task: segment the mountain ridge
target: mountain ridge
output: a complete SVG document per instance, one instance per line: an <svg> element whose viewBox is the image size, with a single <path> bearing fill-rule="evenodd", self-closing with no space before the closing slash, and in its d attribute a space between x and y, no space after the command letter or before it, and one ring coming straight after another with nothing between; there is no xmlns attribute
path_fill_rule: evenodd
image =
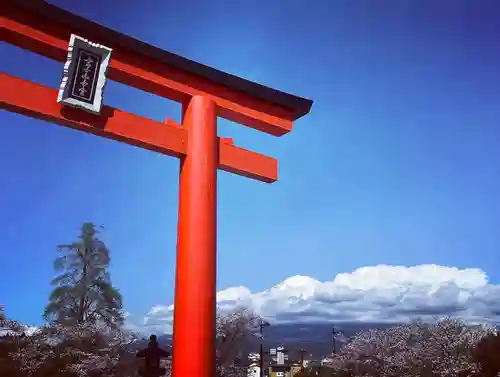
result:
<svg viewBox="0 0 500 377"><path fill-rule="evenodd" d="M269 348L274 348L278 346L283 346L288 352L290 359L299 359L298 349L305 349L309 359L319 359L332 354L333 346L332 332L334 327L337 334L336 339L336 350L338 351L341 347L347 341L361 331L376 328L381 329L396 325L396 323L313 323L307 324L303 323L288 323L284 324L275 324L265 328L263 343L265 352L269 352ZM250 339L249 343L244 346L242 352L244 356L251 352L259 352L260 344L260 338L256 336ZM172 334L157 334L160 346L168 349L172 347ZM138 349L147 346L147 339L145 338L135 343Z"/></svg>

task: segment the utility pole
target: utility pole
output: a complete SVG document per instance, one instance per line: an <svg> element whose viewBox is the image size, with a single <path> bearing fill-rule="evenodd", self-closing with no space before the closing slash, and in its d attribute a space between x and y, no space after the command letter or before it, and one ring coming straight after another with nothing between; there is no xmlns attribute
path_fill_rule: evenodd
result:
<svg viewBox="0 0 500 377"><path fill-rule="evenodd" d="M332 355L335 355L336 353L336 340L335 335L336 337L335 327L332 327L332 336L333 350Z"/></svg>
<svg viewBox="0 0 500 377"><path fill-rule="evenodd" d="M264 377L264 361L263 342L263 328L271 325L267 322L263 320L261 320L260 325L260 365L259 363L260 368L259 375L260 377Z"/></svg>
<svg viewBox="0 0 500 377"><path fill-rule="evenodd" d="M302 348L302 349L299 350L300 354L301 371L304 371L304 355L306 351L306 350Z"/></svg>

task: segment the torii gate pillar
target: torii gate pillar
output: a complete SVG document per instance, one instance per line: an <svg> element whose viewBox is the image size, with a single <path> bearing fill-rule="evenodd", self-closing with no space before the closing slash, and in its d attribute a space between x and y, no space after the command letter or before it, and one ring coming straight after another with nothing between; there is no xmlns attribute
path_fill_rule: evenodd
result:
<svg viewBox="0 0 500 377"><path fill-rule="evenodd" d="M189 102L183 104L183 125L188 130L188 147L186 156L180 160L180 173L178 234L174 313L173 376L207 376L207 371L212 371L208 376L213 376L215 371L215 342L216 274L216 204L217 164L218 158L216 112L214 101L202 96L193 96Z"/></svg>
<svg viewBox="0 0 500 377"><path fill-rule="evenodd" d="M180 159L179 210L174 322L173 377L215 377L216 245L216 190L218 169L267 183L276 182L278 174L277 162L274 158L236 146L230 139L217 136L217 117L221 117L275 136L282 136L292 130L293 122L308 113L312 105L311 100L275 90L170 53L73 14L44 1L26 0L6 0L0 9L0 38L6 42L65 64L64 77L60 85L60 91L0 72L0 108L88 133L122 142ZM102 96L106 78L182 103L183 107L182 126L168 120L163 123L103 105ZM89 85L89 76L95 77L96 91L86 91L90 103L82 104L83 91L74 99L76 83ZM101 62L98 75L90 74L91 56ZM79 66L82 50L87 56L86 65ZM78 69L84 66L85 75ZM74 109L76 101L81 105Z"/></svg>

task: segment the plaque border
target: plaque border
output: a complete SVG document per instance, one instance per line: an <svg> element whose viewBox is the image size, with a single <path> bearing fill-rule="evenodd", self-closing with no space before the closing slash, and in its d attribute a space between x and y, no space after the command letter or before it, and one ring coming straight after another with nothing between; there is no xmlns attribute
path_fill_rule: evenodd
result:
<svg viewBox="0 0 500 377"><path fill-rule="evenodd" d="M60 86L57 99L57 103L61 103L69 106L79 108L94 114L99 114L102 108L104 88L107 81L107 72L112 52L111 48L92 42L77 35L71 34L67 52L67 59L64 65L63 71L63 75ZM85 50L100 56L101 60L97 75L97 83L94 96L92 103L79 100L71 96L71 86L78 61L79 50Z"/></svg>

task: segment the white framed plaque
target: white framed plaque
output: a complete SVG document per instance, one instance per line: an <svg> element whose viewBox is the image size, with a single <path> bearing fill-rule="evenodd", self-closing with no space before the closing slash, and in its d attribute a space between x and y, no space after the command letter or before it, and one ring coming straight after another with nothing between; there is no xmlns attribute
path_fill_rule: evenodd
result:
<svg viewBox="0 0 500 377"><path fill-rule="evenodd" d="M67 59L63 71L63 75L58 95L57 102L73 107L79 108L94 114L99 114L101 110L103 102L103 93L107 78L107 71L111 56L112 49L102 45L95 43L73 34L71 35L68 47Z"/></svg>

